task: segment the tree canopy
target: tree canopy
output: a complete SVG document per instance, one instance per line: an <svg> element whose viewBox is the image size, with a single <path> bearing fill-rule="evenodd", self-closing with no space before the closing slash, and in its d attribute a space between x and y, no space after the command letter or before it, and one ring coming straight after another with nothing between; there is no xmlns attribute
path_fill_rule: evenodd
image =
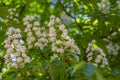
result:
<svg viewBox="0 0 120 80"><path fill-rule="evenodd" d="M120 80L120 57L119 59L120 53L120 0L0 0L0 58L0 80Z"/></svg>

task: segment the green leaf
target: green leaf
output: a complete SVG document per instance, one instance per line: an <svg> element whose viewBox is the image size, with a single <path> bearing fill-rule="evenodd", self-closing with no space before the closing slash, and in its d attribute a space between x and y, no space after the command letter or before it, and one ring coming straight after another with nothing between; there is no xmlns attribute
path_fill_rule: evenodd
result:
<svg viewBox="0 0 120 80"><path fill-rule="evenodd" d="M4 53L4 52L5 51L0 49L0 57L3 57Z"/></svg>
<svg viewBox="0 0 120 80"><path fill-rule="evenodd" d="M73 72L72 70L71 75L72 77L75 73L77 71L82 68L84 68L84 67L86 63L85 61L80 61L79 63L73 66Z"/></svg>
<svg viewBox="0 0 120 80"><path fill-rule="evenodd" d="M66 67L65 69L66 65L65 64L60 62L61 61L55 60L57 61L53 61L49 66L48 71L51 78L51 80L67 80L66 71Z"/></svg>
<svg viewBox="0 0 120 80"><path fill-rule="evenodd" d="M96 80L106 80L100 72L96 69L95 72Z"/></svg>
<svg viewBox="0 0 120 80"><path fill-rule="evenodd" d="M91 65L93 64L87 63L85 67L84 74L84 75L88 77L92 77L93 73L94 75L95 66Z"/></svg>

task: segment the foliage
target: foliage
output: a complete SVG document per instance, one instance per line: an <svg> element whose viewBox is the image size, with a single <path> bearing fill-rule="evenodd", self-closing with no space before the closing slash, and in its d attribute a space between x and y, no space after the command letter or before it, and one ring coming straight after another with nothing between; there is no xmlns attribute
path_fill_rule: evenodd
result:
<svg viewBox="0 0 120 80"><path fill-rule="evenodd" d="M119 24L120 18L120 0L0 0L0 11L1 9L0 16L0 80L120 80L120 67L119 63L120 57L119 59L120 53L120 22ZM19 51L20 55L16 55ZM17 59L19 57L23 57L22 58Z"/></svg>

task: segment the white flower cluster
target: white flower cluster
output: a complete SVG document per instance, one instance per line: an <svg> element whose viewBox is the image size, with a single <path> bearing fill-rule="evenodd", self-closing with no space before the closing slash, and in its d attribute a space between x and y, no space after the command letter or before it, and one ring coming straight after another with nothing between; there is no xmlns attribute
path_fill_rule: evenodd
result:
<svg viewBox="0 0 120 80"><path fill-rule="evenodd" d="M19 23L18 16L19 18L19 14L16 12L16 8L12 8L8 9L9 14L5 17L7 18L6 23L12 21L16 21L14 22Z"/></svg>
<svg viewBox="0 0 120 80"><path fill-rule="evenodd" d="M22 67L20 68L24 67L25 63L29 63L30 61L30 57L28 57L25 51L26 51L26 47L24 45L24 40L23 42L22 37L20 33L21 32L19 28L10 27L7 32L8 37L5 41L5 46L3 46L7 49L6 52L5 57L4 55L5 62L7 65L7 67L12 67L17 68Z"/></svg>
<svg viewBox="0 0 120 80"><path fill-rule="evenodd" d="M120 0L117 0L116 2L118 6L119 8L120 6Z"/></svg>
<svg viewBox="0 0 120 80"><path fill-rule="evenodd" d="M42 48L46 46L50 46L52 47L52 51L56 53L66 53L66 52L69 47L69 52L77 54L80 54L80 51L77 45L76 45L74 40L68 36L68 32L64 25L60 23L62 22L60 20L59 18L55 18L55 16L53 15L50 16L50 20L49 22L45 22L45 25L44 26L40 26L40 23L37 21L34 20L36 19L32 16L28 16L23 19L24 25L26 26L25 31L27 34L27 39L28 49L30 49L34 47L36 47L40 49L44 49ZM56 54L52 55L55 56L59 56ZM48 43L53 43L50 45L48 45ZM78 57L74 56L78 59L76 60L79 60Z"/></svg>
<svg viewBox="0 0 120 80"><path fill-rule="evenodd" d="M120 46L117 44L112 45L114 44L110 42L106 47L108 51L108 54L116 56L117 55L119 50L120 50Z"/></svg>
<svg viewBox="0 0 120 80"><path fill-rule="evenodd" d="M50 18L50 20L47 24L47 25L49 28L49 41L53 42L52 43L52 51L58 53L66 53L66 52L69 47L69 50L71 53L80 54L80 50L76 44L75 43L74 39L70 38L70 35L69 37L68 32L66 28L65 29L65 25L61 24L61 22L59 18L57 18L53 15L51 15ZM77 59L79 58L77 57L76 57Z"/></svg>
<svg viewBox="0 0 120 80"><path fill-rule="evenodd" d="M109 0L102 0L101 4L100 5L100 9L102 13L106 14L110 13L110 4Z"/></svg>
<svg viewBox="0 0 120 80"><path fill-rule="evenodd" d="M93 64L94 66L98 67L100 64L100 67L104 67L109 65L108 62L107 57L106 59L106 55L102 49L98 47L99 48L96 48L92 45L94 45L96 41L94 40L92 40L92 42L88 44L87 50L86 50L88 61L89 62ZM94 59L93 59L96 54L97 54L96 58ZM99 54L98 54L97 53L99 52ZM94 55L94 56L93 57L93 55ZM95 52L96 52L96 53L95 53Z"/></svg>
<svg viewBox="0 0 120 80"><path fill-rule="evenodd" d="M47 33L44 27L40 26L40 23L37 21L35 21L35 17L33 16L28 16L23 19L24 23L25 27L26 25L25 31L27 34L27 39L28 49L33 49L31 48L35 47L42 49L45 45L46 46L48 42L47 37L48 34Z"/></svg>

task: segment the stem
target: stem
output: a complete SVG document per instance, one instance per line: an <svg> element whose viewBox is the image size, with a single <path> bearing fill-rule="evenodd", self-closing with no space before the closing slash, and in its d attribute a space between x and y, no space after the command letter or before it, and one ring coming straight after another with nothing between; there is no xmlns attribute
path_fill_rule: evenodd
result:
<svg viewBox="0 0 120 80"><path fill-rule="evenodd" d="M75 22L81 30L83 30L82 26L78 23L75 17L73 16L68 12L67 12L65 8L62 4L60 0L58 0L59 3L63 10L69 17L73 18Z"/></svg>

